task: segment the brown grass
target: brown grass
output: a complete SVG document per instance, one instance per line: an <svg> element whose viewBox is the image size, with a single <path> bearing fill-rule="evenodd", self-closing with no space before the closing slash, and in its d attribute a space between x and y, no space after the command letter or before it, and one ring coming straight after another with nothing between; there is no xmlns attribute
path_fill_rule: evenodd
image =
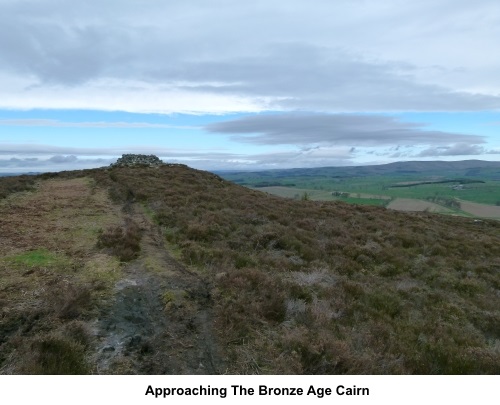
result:
<svg viewBox="0 0 500 405"><path fill-rule="evenodd" d="M95 247L99 228L118 222L119 210L109 202L106 190L97 190L91 178L43 179L36 177L37 186L29 193L11 194L0 202L0 373L46 374L75 374L88 373L90 369L85 357L89 347L82 322L94 316L111 286L107 281L116 274L117 268L112 259L104 259Z"/></svg>
<svg viewBox="0 0 500 405"><path fill-rule="evenodd" d="M19 197L12 195L0 203L2 227L0 298L6 304L0 326L4 338L0 347L3 372L23 369L23 364L44 363L45 353L70 352L75 360L86 346L69 333L65 325L83 319L98 307L97 278L106 280L98 268L103 263L117 271L106 251L119 245L116 255L127 246L127 227L104 193L126 208L132 201L141 203L156 221L160 233L188 268L196 270L208 286L228 373L387 374L500 374L500 223L489 220L478 222L468 218L446 217L425 213L402 213L375 207L353 206L341 203L287 200L236 186L214 175L180 166L155 168L125 168L46 175L37 192ZM45 293L68 283L67 296L76 297L75 302L51 302ZM28 267L29 249L47 249L44 265ZM16 362L10 355L15 351L34 354ZM67 373L85 370L84 362L79 367L64 369ZM90 292L90 306L86 306L85 290Z"/></svg>
<svg viewBox="0 0 500 405"><path fill-rule="evenodd" d="M129 261L138 257L140 251L141 231L138 225L131 219L127 218L123 226L112 226L103 231L100 231L98 236L97 247L102 248L109 249L111 253L117 257L122 261Z"/></svg>
<svg viewBox="0 0 500 405"><path fill-rule="evenodd" d="M477 223L470 219L442 217L430 214L405 214L374 207L354 207L341 203L285 200L233 185L211 174L179 167L143 170L125 169L94 173L98 183L112 187L114 197L124 202L132 198L142 201L154 215L169 243L177 246L185 263L198 269L212 279L221 340L226 342L229 372L243 373L499 373L498 328L486 325L498 325L500 280L496 270L500 264L500 224L489 221Z"/></svg>

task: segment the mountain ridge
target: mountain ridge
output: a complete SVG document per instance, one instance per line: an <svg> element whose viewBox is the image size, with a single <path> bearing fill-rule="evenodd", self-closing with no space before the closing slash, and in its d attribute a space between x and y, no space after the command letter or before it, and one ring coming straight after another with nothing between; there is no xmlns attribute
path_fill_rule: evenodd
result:
<svg viewBox="0 0 500 405"><path fill-rule="evenodd" d="M246 171L234 170L214 171L214 173L225 175L243 173L247 175L252 174L262 174L266 173L273 174L277 176L300 175L306 175L317 172L327 171L333 174L356 175L379 174L386 174L401 171L418 172L423 173L444 170L486 169L491 168L500 170L500 162L493 161L473 160L464 160L462 161L405 161L374 165L336 166L326 166L307 168L274 169L260 170L250 170Z"/></svg>

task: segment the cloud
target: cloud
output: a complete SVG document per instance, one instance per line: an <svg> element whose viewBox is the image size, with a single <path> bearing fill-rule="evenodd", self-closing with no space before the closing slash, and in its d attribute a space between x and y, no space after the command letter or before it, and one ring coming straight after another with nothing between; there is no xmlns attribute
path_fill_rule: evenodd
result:
<svg viewBox="0 0 500 405"><path fill-rule="evenodd" d="M48 162L57 163L74 163L79 160L78 159L77 157L73 155L68 156L56 155L58 156L54 156L48 159Z"/></svg>
<svg viewBox="0 0 500 405"><path fill-rule="evenodd" d="M74 156L55 155L47 159L31 158L20 158L0 159L0 172L8 172L12 170L19 172L25 172L30 171L39 172L82 169L89 168L106 166L115 161L115 159L90 158L84 159L78 158Z"/></svg>
<svg viewBox="0 0 500 405"><path fill-rule="evenodd" d="M209 112L286 110L307 110L337 112L354 111L394 111L398 110L467 111L500 108L500 79L496 73L500 67L496 38L500 35L500 25L495 17L500 13L500 3L489 0L473 2L445 0L438 1L424 0L411 5L400 0L385 0L382 5L361 1L328 1L324 0L276 2L180 1L161 2L148 0L66 2L59 0L4 1L0 5L0 86L3 108L89 108L111 110L173 112Z"/></svg>
<svg viewBox="0 0 500 405"><path fill-rule="evenodd" d="M425 157L448 156L454 156L477 155L482 155L488 153L485 148L478 145L473 145L462 143L446 146L441 146L428 148L415 155L417 157Z"/></svg>
<svg viewBox="0 0 500 405"><path fill-rule="evenodd" d="M127 145L103 148L61 146L35 143L28 143L18 144L7 142L0 142L0 155L43 155L41 156L54 155L97 156L119 156L128 153L150 154L163 155L189 153L197 153L197 150L188 150L184 151L150 145Z"/></svg>
<svg viewBox="0 0 500 405"><path fill-rule="evenodd" d="M313 144L374 147L390 145L414 145L445 144L456 142L479 144L485 142L482 136L427 130L423 124L402 122L394 118L380 115L328 114L301 114L278 114L258 115L210 124L205 127L207 131L214 133L231 134L234 141L265 145L309 145Z"/></svg>
<svg viewBox="0 0 500 405"><path fill-rule="evenodd" d="M180 87L185 90L194 90L227 94L239 94L252 98L268 98L269 108L279 110L345 111L375 111L400 110L443 111L493 109L500 107L500 99L499 95L472 94L438 85L419 82L414 76L400 73L401 64L393 62L374 62L341 50L296 43L273 45L262 54L228 59L215 62L199 62L184 65L177 79L191 82L190 87ZM199 77L216 82L228 82L225 86L194 85ZM171 72L165 71L157 78L163 80L170 76Z"/></svg>
<svg viewBox="0 0 500 405"><path fill-rule="evenodd" d="M78 128L145 128L150 129L158 128L181 129L198 129L198 127L192 126L179 126L164 124L158 124L143 122L104 122L106 121L98 122L71 122L48 119L0 119L0 126L17 126L40 127Z"/></svg>
<svg viewBox="0 0 500 405"><path fill-rule="evenodd" d="M354 155L352 148L344 147L304 147L298 150L286 150L270 152L248 154L214 151L186 150L157 150L155 154L166 162L186 164L194 168L209 170L239 169L246 170L273 168L326 166L330 165L344 165L352 163L351 159ZM71 148L73 152L81 155L60 153L67 152L68 148L53 148L46 145L38 149L38 157L12 157L0 158L0 171L6 172L11 171L35 171L39 172L69 170L73 170L106 166L116 161L116 157L108 157L113 155L109 149L95 149L91 154L89 149ZM59 149L59 153L53 156L47 152ZM37 150L32 148L32 152Z"/></svg>
<svg viewBox="0 0 500 405"><path fill-rule="evenodd" d="M49 155L53 154L64 155L88 155L92 156L101 155L107 155L118 153L118 151L113 153L113 149L97 148L86 148L66 147L51 145L37 144L33 143L23 144L8 143L0 142L0 155Z"/></svg>

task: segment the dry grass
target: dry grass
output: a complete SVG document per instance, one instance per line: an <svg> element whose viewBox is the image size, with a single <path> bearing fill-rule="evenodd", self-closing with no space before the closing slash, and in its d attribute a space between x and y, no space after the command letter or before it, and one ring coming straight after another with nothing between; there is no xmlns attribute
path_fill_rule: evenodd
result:
<svg viewBox="0 0 500 405"><path fill-rule="evenodd" d="M142 237L140 227L131 219L127 217L124 226L113 226L99 232L97 246L99 248L108 249L111 253L122 261L129 261L137 258L141 249L140 245L141 237Z"/></svg>
<svg viewBox="0 0 500 405"><path fill-rule="evenodd" d="M499 333L500 283L498 269L500 265L500 223L489 221L478 223L466 218L445 218L427 213L406 214L373 207L355 207L340 203L285 200L233 185L211 174L180 167L165 167L152 170L121 169L95 173L95 180L111 189L115 199L125 202L131 199L142 201L153 214L169 244L177 246L184 262L212 278L214 299L222 340L225 344L230 373L496 373L500 371Z"/></svg>
<svg viewBox="0 0 500 405"><path fill-rule="evenodd" d="M34 364L32 355L18 361L11 357L12 352L29 353L32 349L39 365L47 352L65 347L75 359L88 348L67 331L66 324L84 319L95 309L120 272L118 260L104 253L127 239L127 224L123 225L123 213L110 203L106 190L113 201L127 208L131 202L141 202L153 218L168 246L175 247L179 260L206 277L228 373L292 373L498 374L500 369L500 222L433 215L429 213L402 213L379 208L324 202L286 200L234 185L214 175L180 166L155 168L125 168L47 175L35 192L9 196L0 203L1 224L0 297L2 304L0 356L4 373L25 370L25 364ZM163 271L156 256L144 262L156 272ZM61 302L49 300L46 292L62 289ZM84 362L76 361L82 368L65 368L66 372L86 371ZM165 296L165 305L175 305L177 297ZM101 229L102 249L96 247ZM42 256L33 260L32 249ZM108 248L104 240L114 240ZM118 225L121 232L110 231ZM31 265L30 260L43 261Z"/></svg>
<svg viewBox="0 0 500 405"><path fill-rule="evenodd" d="M89 369L85 359L86 344L82 343L83 325L78 333L74 323L91 318L112 287L112 280L119 272L119 267L115 260L99 253L95 246L99 229L104 225L116 223L120 213L109 201L106 190L97 190L91 178L53 179L42 180L37 178L36 188L27 193L11 194L0 202L0 300L1 304L0 323L0 369L2 373L45 374L60 374L87 373Z"/></svg>

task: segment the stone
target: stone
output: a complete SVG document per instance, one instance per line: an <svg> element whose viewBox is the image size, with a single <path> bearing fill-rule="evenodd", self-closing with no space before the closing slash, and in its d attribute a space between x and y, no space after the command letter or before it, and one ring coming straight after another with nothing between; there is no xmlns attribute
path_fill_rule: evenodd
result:
<svg viewBox="0 0 500 405"><path fill-rule="evenodd" d="M158 167L164 164L157 156L153 155L131 154L125 154L120 158L118 159L116 163L111 164L111 167Z"/></svg>

